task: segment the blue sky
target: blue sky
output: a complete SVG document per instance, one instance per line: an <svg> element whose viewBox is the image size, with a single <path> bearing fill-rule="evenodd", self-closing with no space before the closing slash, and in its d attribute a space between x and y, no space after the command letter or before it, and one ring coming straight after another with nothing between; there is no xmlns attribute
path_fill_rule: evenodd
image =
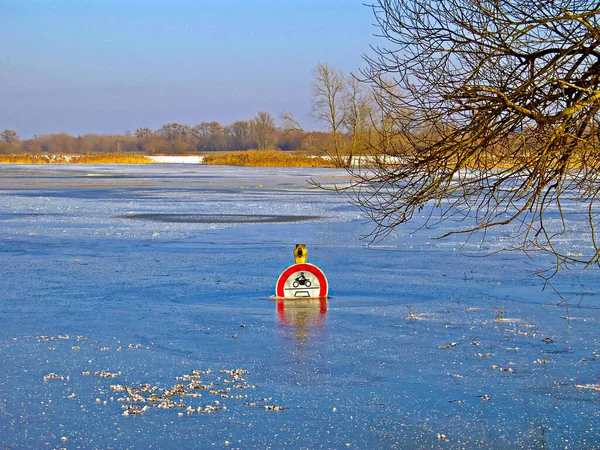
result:
<svg viewBox="0 0 600 450"><path fill-rule="evenodd" d="M260 110L267 110L277 117L283 112L291 112L302 121L310 124L311 84L312 71L319 60L348 73L365 66L361 56L369 51L369 44L376 43L372 12L358 0L0 0L0 129L13 128L23 137L59 132L75 134L94 133L121 133L146 125L154 129L172 121L193 125L206 120L215 120L227 124L239 119L250 119Z"/></svg>

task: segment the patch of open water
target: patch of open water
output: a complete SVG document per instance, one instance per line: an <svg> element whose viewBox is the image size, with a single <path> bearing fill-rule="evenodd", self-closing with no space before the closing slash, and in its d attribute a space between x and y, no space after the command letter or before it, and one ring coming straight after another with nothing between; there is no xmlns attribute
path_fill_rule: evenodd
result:
<svg viewBox="0 0 600 450"><path fill-rule="evenodd" d="M152 213L143 213L141 214L128 214L117 216L117 218L172 223L193 223L216 224L253 223L275 223L298 222L316 220L320 218L316 216L271 215L251 214L174 214Z"/></svg>

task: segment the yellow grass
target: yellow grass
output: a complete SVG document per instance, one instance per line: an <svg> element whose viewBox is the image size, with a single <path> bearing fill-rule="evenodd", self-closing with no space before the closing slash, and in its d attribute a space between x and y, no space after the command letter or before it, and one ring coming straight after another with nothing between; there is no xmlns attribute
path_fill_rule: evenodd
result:
<svg viewBox="0 0 600 450"><path fill-rule="evenodd" d="M243 151L223 153L205 156L204 163L208 165L224 165L241 166L264 167L334 167L334 165L330 160L319 157L299 156L290 154L279 150L250 150Z"/></svg>
<svg viewBox="0 0 600 450"><path fill-rule="evenodd" d="M151 159L143 155L127 154L108 154L71 156L65 155L0 155L0 164L150 164L154 162Z"/></svg>
<svg viewBox="0 0 600 450"><path fill-rule="evenodd" d="M104 154L102 155L85 155L76 157L71 163L82 164L153 164L152 160L146 156L133 154Z"/></svg>

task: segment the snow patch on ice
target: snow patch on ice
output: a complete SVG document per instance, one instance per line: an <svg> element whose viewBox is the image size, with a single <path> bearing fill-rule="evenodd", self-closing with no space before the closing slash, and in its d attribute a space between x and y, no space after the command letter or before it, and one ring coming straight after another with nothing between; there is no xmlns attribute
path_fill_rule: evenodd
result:
<svg viewBox="0 0 600 450"><path fill-rule="evenodd" d="M204 156L147 156L156 163L175 164L203 164L204 160Z"/></svg>

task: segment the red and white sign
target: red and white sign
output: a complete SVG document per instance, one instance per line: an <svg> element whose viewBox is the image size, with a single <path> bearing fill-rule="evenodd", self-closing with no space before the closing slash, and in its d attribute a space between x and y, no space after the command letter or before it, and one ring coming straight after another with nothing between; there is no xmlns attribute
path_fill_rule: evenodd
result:
<svg viewBox="0 0 600 450"><path fill-rule="evenodd" d="M307 263L296 264L287 268L280 276L276 285L276 297L281 298L322 298L327 297L328 291L328 283L323 271L316 266Z"/></svg>

